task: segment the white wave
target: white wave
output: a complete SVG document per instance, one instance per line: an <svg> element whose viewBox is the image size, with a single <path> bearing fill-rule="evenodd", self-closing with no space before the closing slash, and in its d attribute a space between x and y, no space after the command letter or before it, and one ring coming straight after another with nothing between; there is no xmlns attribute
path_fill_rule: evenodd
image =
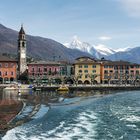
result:
<svg viewBox="0 0 140 140"><path fill-rule="evenodd" d="M36 119L43 117L49 110L49 107L46 107L46 105L41 105L41 107L37 113L31 118Z"/></svg>
<svg viewBox="0 0 140 140"><path fill-rule="evenodd" d="M127 126L133 128L137 128L137 126L133 124L129 124L125 126Z"/></svg>
<svg viewBox="0 0 140 140"><path fill-rule="evenodd" d="M16 128L14 129L13 129L7 132L6 135L1 139L3 140L27 140L26 137L26 135L27 131L23 129ZM20 137L20 138L19 139L19 137ZM21 138L22 138L23 139L21 139Z"/></svg>
<svg viewBox="0 0 140 140"><path fill-rule="evenodd" d="M48 133L47 131L48 135L49 135L53 134L57 131L62 129L65 123L66 122L60 122L60 125L54 129L49 131Z"/></svg>
<svg viewBox="0 0 140 140"><path fill-rule="evenodd" d="M70 122L66 122L64 121L60 122L58 126L56 128L49 131L43 132L38 135L39 134L33 133L37 131L37 126L33 125L28 127L27 126L21 127L17 127L7 132L5 136L1 139L4 140L12 140L10 139L17 140L54 140L70 140L74 138L75 137L82 140L82 139L85 140L85 139L90 140L91 138L96 136L96 134L97 118L95 113L91 111L87 111L79 114L74 121ZM28 132L30 132L34 134L31 136L28 135Z"/></svg>
<svg viewBox="0 0 140 140"><path fill-rule="evenodd" d="M130 122L140 122L140 116L132 115L128 115L130 116L125 116L125 117L120 119L120 120L124 120Z"/></svg>
<svg viewBox="0 0 140 140"><path fill-rule="evenodd" d="M53 134L57 137L55 138L56 140L58 136L58 139L63 139L68 140L73 138L74 137L79 137L80 135L80 139L90 139L88 138L96 136L96 129L97 121L95 121L98 118L94 116L96 115L96 114L92 112L84 112L80 113L78 117L73 121L77 123L70 123L66 125L63 121L63 124L59 124L61 125L55 129L57 131L52 131L54 132L50 134ZM58 128L63 129L63 131L61 132L57 132ZM90 122L92 118L92 121L94 120L94 122ZM49 134L51 133L49 132L48 132Z"/></svg>

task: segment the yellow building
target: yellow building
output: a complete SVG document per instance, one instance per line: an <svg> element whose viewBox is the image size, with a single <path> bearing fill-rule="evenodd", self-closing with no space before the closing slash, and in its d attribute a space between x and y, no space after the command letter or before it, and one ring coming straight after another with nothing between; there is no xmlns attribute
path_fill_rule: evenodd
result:
<svg viewBox="0 0 140 140"><path fill-rule="evenodd" d="M75 78L78 84L93 84L100 83L100 70L101 72L100 66L101 64L95 60L89 57L80 57L76 59L74 64L75 66Z"/></svg>

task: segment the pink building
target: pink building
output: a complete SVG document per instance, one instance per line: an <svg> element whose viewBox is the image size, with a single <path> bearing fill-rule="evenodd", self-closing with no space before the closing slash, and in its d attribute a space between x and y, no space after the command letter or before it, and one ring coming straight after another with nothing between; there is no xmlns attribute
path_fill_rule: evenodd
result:
<svg viewBox="0 0 140 140"><path fill-rule="evenodd" d="M60 73L60 63L56 62L46 61L39 61L37 62L29 63L28 66L28 76L30 80L37 80L39 79L44 81L45 80L49 79L51 76L51 78L58 77Z"/></svg>

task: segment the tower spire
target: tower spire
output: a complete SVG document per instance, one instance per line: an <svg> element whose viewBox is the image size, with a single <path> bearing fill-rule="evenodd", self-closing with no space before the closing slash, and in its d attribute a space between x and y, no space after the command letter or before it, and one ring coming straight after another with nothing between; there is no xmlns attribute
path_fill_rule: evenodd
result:
<svg viewBox="0 0 140 140"><path fill-rule="evenodd" d="M19 39L21 40L25 40L25 32L23 26L23 24L21 24L21 27L19 33Z"/></svg>
<svg viewBox="0 0 140 140"><path fill-rule="evenodd" d="M26 61L26 45L25 32L23 28L23 24L21 24L21 28L19 32L18 41L18 66L19 76L23 74L26 70L27 67L25 66L27 66Z"/></svg>
<svg viewBox="0 0 140 140"><path fill-rule="evenodd" d="M25 32L23 26L23 22L21 25L21 30L20 28L19 34L25 34Z"/></svg>

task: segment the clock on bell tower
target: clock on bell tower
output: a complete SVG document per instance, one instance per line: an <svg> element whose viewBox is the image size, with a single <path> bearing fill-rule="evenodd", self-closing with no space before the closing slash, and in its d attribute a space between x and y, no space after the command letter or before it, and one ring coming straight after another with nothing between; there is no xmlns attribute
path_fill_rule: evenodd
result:
<svg viewBox="0 0 140 140"><path fill-rule="evenodd" d="M25 32L23 28L23 26L22 24L20 31L19 30L18 41L18 66L19 76L23 74L26 70L27 66L26 61L26 45Z"/></svg>

